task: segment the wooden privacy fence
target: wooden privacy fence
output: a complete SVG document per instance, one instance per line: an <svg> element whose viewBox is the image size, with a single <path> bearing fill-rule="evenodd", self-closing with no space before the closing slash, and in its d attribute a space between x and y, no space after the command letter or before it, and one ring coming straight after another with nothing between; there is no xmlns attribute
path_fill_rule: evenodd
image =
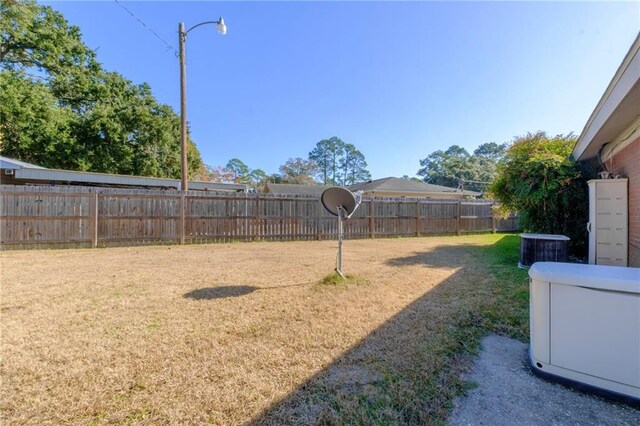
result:
<svg viewBox="0 0 640 426"><path fill-rule="evenodd" d="M299 240L334 239L337 233L337 219L325 211L318 198L295 196L274 196L270 194L246 194L117 189L78 187L47 187L2 185L1 190L0 221L0 243L3 249L58 247L93 247L118 245L181 244L238 240ZM517 217L502 219L495 218L492 209L493 202L485 200L455 200L364 198L362 204L345 226L345 238L363 238L473 233L517 230L518 224Z"/></svg>

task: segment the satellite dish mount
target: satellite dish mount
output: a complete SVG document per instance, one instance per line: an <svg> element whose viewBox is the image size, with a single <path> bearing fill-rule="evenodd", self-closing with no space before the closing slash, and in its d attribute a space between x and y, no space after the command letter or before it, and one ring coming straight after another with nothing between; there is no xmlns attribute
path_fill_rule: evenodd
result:
<svg viewBox="0 0 640 426"><path fill-rule="evenodd" d="M327 189L322 193L321 202L327 211L338 218L338 251L335 271L345 280L342 270L342 259L344 232L343 222L351 217L361 202L362 195L362 191L359 191L354 194L346 188L338 187L332 187Z"/></svg>

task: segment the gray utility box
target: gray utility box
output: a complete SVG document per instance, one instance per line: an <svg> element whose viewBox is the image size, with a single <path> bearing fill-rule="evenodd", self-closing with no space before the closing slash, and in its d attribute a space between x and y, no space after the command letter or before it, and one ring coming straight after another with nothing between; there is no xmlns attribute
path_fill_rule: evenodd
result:
<svg viewBox="0 0 640 426"><path fill-rule="evenodd" d="M521 239L519 267L528 268L536 262L567 262L568 258L568 244L569 238L562 235L540 234L520 234Z"/></svg>

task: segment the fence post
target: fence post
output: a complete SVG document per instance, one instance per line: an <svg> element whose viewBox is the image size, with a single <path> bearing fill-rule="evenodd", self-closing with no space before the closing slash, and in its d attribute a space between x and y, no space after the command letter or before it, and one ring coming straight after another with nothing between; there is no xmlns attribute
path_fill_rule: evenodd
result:
<svg viewBox="0 0 640 426"><path fill-rule="evenodd" d="M185 201L186 201L184 192L182 193L180 197L180 244L183 245L185 244L185 233L186 229L185 218Z"/></svg>
<svg viewBox="0 0 640 426"><path fill-rule="evenodd" d="M494 209L494 204L493 202L490 206L491 215L492 219L492 233L494 233L494 235L497 231L496 224L496 219Z"/></svg>
<svg viewBox="0 0 640 426"><path fill-rule="evenodd" d="M457 204L456 205L456 233L458 236L461 235L460 222L460 216L461 204L461 200L458 200Z"/></svg>
<svg viewBox="0 0 640 426"><path fill-rule="evenodd" d="M420 219L421 207L420 202L418 199L416 202L416 236L419 237L420 237L421 233Z"/></svg>
<svg viewBox="0 0 640 426"><path fill-rule="evenodd" d="M369 217L369 234L370 238L374 238L375 234L374 229L375 225L374 212L374 200L372 199L370 200Z"/></svg>
<svg viewBox="0 0 640 426"><path fill-rule="evenodd" d="M231 241L232 239L231 237L233 224L233 220L231 219L230 208L230 201L228 198L224 198L225 212L224 220L223 224L224 242Z"/></svg>
<svg viewBox="0 0 640 426"><path fill-rule="evenodd" d="M260 239L260 228L261 230L260 221L260 194L256 194L256 205L255 210L253 215L254 219L254 223L253 228L251 232L251 236L254 242Z"/></svg>
<svg viewBox="0 0 640 426"><path fill-rule="evenodd" d="M98 201L98 191L96 191L92 201L91 214L92 230L91 228L92 233L91 238L92 236L92 247L95 248L98 246L98 218L99 214L98 209L99 204Z"/></svg>
<svg viewBox="0 0 640 426"><path fill-rule="evenodd" d="M320 240L321 238L321 226L320 228L321 220L322 210L320 207L320 203L316 203L315 206L315 213L316 221L315 219L316 233L316 240Z"/></svg>
<svg viewBox="0 0 640 426"><path fill-rule="evenodd" d="M289 231L294 233L290 236L290 240L295 240L296 236L300 234L299 221L298 198L296 197L294 201L294 207L293 224L293 228L292 232L291 230Z"/></svg>

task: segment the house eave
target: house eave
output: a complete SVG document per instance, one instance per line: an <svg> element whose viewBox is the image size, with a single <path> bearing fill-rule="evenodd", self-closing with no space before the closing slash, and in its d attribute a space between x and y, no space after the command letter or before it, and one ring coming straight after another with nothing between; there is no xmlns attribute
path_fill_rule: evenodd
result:
<svg viewBox="0 0 640 426"><path fill-rule="evenodd" d="M612 141L634 121L640 114L640 32L631 47L584 127L577 141L572 154L575 159L583 160L597 156L603 146Z"/></svg>

